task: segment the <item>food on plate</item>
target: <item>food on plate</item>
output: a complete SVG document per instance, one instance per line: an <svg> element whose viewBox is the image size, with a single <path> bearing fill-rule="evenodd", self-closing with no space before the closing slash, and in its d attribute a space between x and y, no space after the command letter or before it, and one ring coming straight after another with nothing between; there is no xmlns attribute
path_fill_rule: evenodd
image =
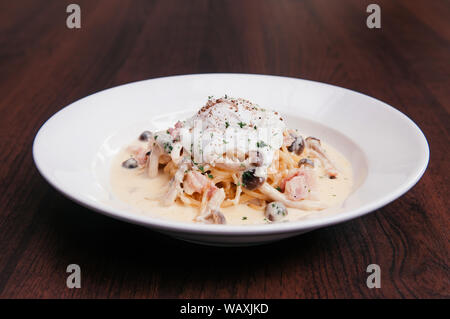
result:
<svg viewBox="0 0 450 319"><path fill-rule="evenodd" d="M164 130L156 131L146 130L119 154L112 170L112 181L114 190L122 199L145 212L155 212L163 218L209 224L249 224L272 223L295 220L309 212L316 212L342 203L350 192L352 183L351 168L349 162L343 156L316 137L302 135L297 129L289 128L284 119L278 112L264 108L245 99L225 96L220 98L210 97L204 106L190 118L178 122Z"/></svg>

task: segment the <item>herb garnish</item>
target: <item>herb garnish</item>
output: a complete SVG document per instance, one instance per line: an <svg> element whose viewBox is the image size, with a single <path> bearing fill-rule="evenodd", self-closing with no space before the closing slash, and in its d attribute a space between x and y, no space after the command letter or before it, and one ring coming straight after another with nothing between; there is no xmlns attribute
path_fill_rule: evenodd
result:
<svg viewBox="0 0 450 319"><path fill-rule="evenodd" d="M168 153L170 154L173 149L173 146L169 143L167 142L163 144L164 146L164 150Z"/></svg>
<svg viewBox="0 0 450 319"><path fill-rule="evenodd" d="M267 146L268 146L264 141L260 141L256 143L257 147L260 148Z"/></svg>

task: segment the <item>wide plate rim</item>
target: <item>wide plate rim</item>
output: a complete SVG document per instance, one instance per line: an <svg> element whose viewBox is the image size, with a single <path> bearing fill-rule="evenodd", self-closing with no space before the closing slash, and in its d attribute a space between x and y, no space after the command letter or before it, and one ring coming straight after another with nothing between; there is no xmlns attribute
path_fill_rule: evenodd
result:
<svg viewBox="0 0 450 319"><path fill-rule="evenodd" d="M32 148L33 160L41 176L54 188L59 192L76 203L107 216L124 221L144 226L164 232L187 233L193 233L205 235L232 235L236 236L267 235L282 233L296 233L328 226L351 220L372 212L390 203L410 190L422 177L429 163L429 144L424 134L417 124L403 113L392 106L378 99L350 89L326 83L298 78L265 74L239 73L197 73L157 77L123 84L96 92L73 102L64 107L47 119L39 129L34 139ZM423 163L418 164L416 170L396 191L386 195L377 202L369 203L358 208L321 219L266 225L244 225L240 226L232 225L212 225L192 224L172 221L134 214L126 211L100 205L94 202L88 202L80 199L64 189L52 179L40 163L38 147L41 133L45 130L49 123L55 120L65 112L75 107L81 102L99 94L105 94L109 91L128 86L165 79L185 77L202 77L204 76L230 77L234 76L245 77L264 77L286 79L298 81L304 81L314 85L331 87L335 89L344 90L354 94L358 94L375 101L381 106L400 117L403 121L407 121L412 126L425 147L426 152Z"/></svg>

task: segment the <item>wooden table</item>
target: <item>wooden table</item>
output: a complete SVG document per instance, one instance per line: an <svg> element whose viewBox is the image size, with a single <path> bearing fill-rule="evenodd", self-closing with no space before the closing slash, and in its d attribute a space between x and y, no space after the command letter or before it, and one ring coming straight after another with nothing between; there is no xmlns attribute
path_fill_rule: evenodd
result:
<svg viewBox="0 0 450 319"><path fill-rule="evenodd" d="M23 0L0 2L0 179L0 297L65 298L164 298L168 297L197 298L449 298L449 205L450 11L450 2L445 0L376 1L381 7L382 29L366 28L366 6L373 1L349 0L249 1L206 1L88 0L66 1ZM60 195L38 173L33 163L31 150L34 135L45 120L66 105L89 94L128 82L170 75L203 72L234 72L272 74L310 79L330 83L362 92L391 104L407 115L421 127L431 147L431 160L425 175L413 189L401 198L370 215L270 245L248 248L213 248L189 244L91 212ZM81 6L81 29L67 29L66 24L66 6L74 1ZM80 265L82 273L82 288L68 290L66 266L73 263ZM366 267L373 263L380 265L382 289L368 289Z"/></svg>

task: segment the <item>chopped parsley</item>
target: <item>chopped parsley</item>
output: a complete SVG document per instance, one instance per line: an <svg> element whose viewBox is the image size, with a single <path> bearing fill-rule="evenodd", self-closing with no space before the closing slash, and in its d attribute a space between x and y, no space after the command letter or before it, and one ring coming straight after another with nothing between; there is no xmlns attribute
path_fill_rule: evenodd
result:
<svg viewBox="0 0 450 319"><path fill-rule="evenodd" d="M214 178L212 174L208 174L208 178L213 179Z"/></svg>
<svg viewBox="0 0 450 319"><path fill-rule="evenodd" d="M173 146L168 142L167 142L163 144L164 146L164 150L168 153L170 154L173 149Z"/></svg>
<svg viewBox="0 0 450 319"><path fill-rule="evenodd" d="M276 190L279 190L277 191L282 192L281 188L278 186L277 185Z"/></svg>
<svg viewBox="0 0 450 319"><path fill-rule="evenodd" d="M230 126L229 122L225 122L226 129L227 128Z"/></svg>
<svg viewBox="0 0 450 319"><path fill-rule="evenodd" d="M243 122L239 122L238 124L240 127L241 128L242 128L247 125L247 124Z"/></svg>
<svg viewBox="0 0 450 319"><path fill-rule="evenodd" d="M248 217L244 216L243 215L242 220L247 220L247 218Z"/></svg>
<svg viewBox="0 0 450 319"><path fill-rule="evenodd" d="M198 167L201 172L204 172L204 167L201 165L198 166Z"/></svg>
<svg viewBox="0 0 450 319"><path fill-rule="evenodd" d="M262 148L268 146L264 141L260 141L256 143L256 144L258 148Z"/></svg>
<svg viewBox="0 0 450 319"><path fill-rule="evenodd" d="M158 136L159 135L155 135L154 139L157 140Z"/></svg>

